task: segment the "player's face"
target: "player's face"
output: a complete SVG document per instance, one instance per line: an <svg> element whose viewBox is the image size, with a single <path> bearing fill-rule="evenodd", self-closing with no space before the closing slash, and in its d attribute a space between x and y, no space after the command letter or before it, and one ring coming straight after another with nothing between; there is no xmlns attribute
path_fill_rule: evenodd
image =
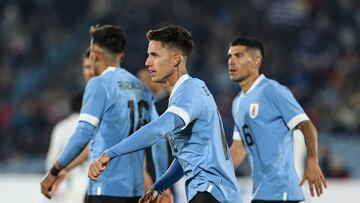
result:
<svg viewBox="0 0 360 203"><path fill-rule="evenodd" d="M153 40L149 42L148 49L148 57L145 63L145 64L149 71L151 76L152 81L160 83L164 83L168 80L171 75L173 75L176 69L174 65L174 53L171 48L164 47L161 43L160 41L155 41Z"/></svg>
<svg viewBox="0 0 360 203"><path fill-rule="evenodd" d="M100 47L99 47L93 43L93 40L91 40L90 47L90 56L89 56L91 63L92 68L93 66L94 74L96 75L100 75L104 69L104 68L100 60L101 57L98 56L104 53L103 52Z"/></svg>
<svg viewBox="0 0 360 203"><path fill-rule="evenodd" d="M92 63L90 59L90 57L86 58L87 57L83 58L82 68L83 72L83 74L85 82L86 83L93 77L95 76L94 67L93 69Z"/></svg>
<svg viewBox="0 0 360 203"><path fill-rule="evenodd" d="M251 75L256 73L256 70L253 58L250 53L246 51L246 47L241 45L237 45L239 46L230 46L230 47L228 51L228 68L231 80L237 82L241 82L246 79Z"/></svg>

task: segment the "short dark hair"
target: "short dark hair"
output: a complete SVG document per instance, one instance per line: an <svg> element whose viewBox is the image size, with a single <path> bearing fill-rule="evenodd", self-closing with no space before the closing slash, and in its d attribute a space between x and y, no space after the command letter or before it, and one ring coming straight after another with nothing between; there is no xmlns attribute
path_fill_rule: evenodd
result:
<svg viewBox="0 0 360 203"><path fill-rule="evenodd" d="M126 36L122 29L120 27L112 25L97 25L99 24L91 26L89 32L94 44L96 44L103 48L112 53L120 53L124 51L124 49L126 42Z"/></svg>
<svg viewBox="0 0 360 203"><path fill-rule="evenodd" d="M264 47L262 43L258 40L254 38L248 37L240 37L234 40L230 43L230 46L235 46L242 45L251 48L258 49L261 53L261 54L264 59Z"/></svg>
<svg viewBox="0 0 360 203"><path fill-rule="evenodd" d="M188 31L180 26L175 25L171 25L155 30L151 30L147 32L147 37L150 42L152 40L159 41L164 45L167 45L174 46L179 49L182 53L183 55L188 56L189 56L194 46L194 42L192 36L192 34Z"/></svg>

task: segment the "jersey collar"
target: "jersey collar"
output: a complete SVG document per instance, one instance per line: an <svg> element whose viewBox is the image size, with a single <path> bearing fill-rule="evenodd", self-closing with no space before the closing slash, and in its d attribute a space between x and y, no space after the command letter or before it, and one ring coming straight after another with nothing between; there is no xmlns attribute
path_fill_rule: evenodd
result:
<svg viewBox="0 0 360 203"><path fill-rule="evenodd" d="M181 84L190 78L191 77L187 74L185 74L181 76L175 84L171 92L170 97L172 97L172 96Z"/></svg>
<svg viewBox="0 0 360 203"><path fill-rule="evenodd" d="M116 69L116 67L111 67L111 66L107 68L100 74L103 75L108 72L113 71L117 70Z"/></svg>
<svg viewBox="0 0 360 203"><path fill-rule="evenodd" d="M265 77L262 73L253 83L252 85L246 93L244 91L244 95L246 95L250 93L264 78L265 80Z"/></svg>

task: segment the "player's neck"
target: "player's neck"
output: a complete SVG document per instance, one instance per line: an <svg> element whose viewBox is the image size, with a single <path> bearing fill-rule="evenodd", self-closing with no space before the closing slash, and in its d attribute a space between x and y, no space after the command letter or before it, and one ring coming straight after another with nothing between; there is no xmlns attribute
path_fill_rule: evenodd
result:
<svg viewBox="0 0 360 203"><path fill-rule="evenodd" d="M109 61L103 64L106 65L103 67L107 67L105 69L109 67L120 67L120 63L117 61Z"/></svg>
<svg viewBox="0 0 360 203"><path fill-rule="evenodd" d="M249 90L256 80L260 75L259 73L257 74L251 75L247 78L244 80L240 82L239 83L240 86L242 91L245 93L247 93L248 89Z"/></svg>
<svg viewBox="0 0 360 203"><path fill-rule="evenodd" d="M180 68L179 66L178 69L167 79L169 80L166 80L164 85L166 89L169 93L171 93L176 83L180 78L182 76L186 74L187 74L186 68L184 67Z"/></svg>
<svg viewBox="0 0 360 203"><path fill-rule="evenodd" d="M116 67L116 68L120 66L119 63L115 62L105 62L100 66L102 67L100 73L101 74L109 67Z"/></svg>
<svg viewBox="0 0 360 203"><path fill-rule="evenodd" d="M159 98L166 94L167 94L167 90L164 88L162 87L160 88L154 92L156 98Z"/></svg>

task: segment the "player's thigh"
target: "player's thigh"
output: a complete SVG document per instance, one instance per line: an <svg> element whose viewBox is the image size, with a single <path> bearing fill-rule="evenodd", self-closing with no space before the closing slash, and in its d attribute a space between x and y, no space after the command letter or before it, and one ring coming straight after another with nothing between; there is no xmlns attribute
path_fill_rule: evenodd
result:
<svg viewBox="0 0 360 203"><path fill-rule="evenodd" d="M87 199L87 203L138 203L138 200L141 198L139 197L122 197L104 196L88 196Z"/></svg>
<svg viewBox="0 0 360 203"><path fill-rule="evenodd" d="M200 192L196 194L196 196L188 203L219 203L210 193L206 192Z"/></svg>

